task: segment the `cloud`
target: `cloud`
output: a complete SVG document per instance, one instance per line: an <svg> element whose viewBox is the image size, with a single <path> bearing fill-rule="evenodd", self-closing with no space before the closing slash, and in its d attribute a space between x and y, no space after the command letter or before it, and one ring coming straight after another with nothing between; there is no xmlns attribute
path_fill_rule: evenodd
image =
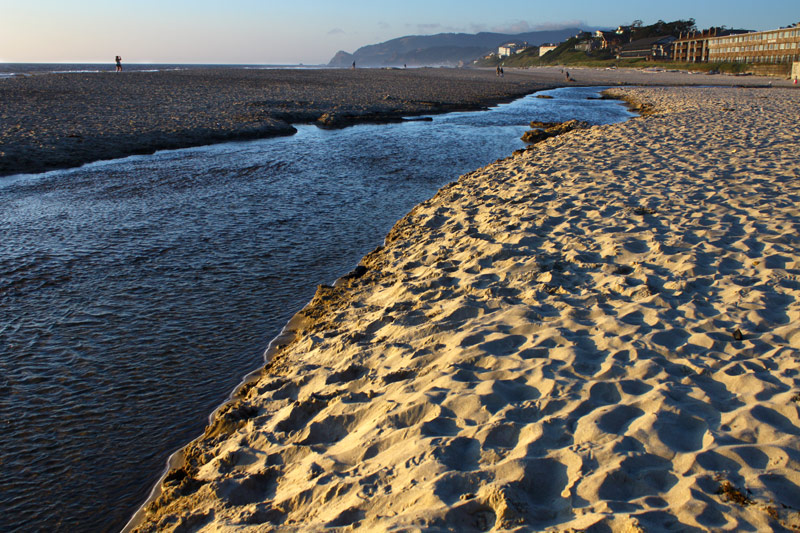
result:
<svg viewBox="0 0 800 533"><path fill-rule="evenodd" d="M415 31L419 33L427 33L436 31L440 31L444 27L438 23L420 23L418 24L407 24L408 27L415 28L414 32Z"/></svg>
<svg viewBox="0 0 800 533"><path fill-rule="evenodd" d="M492 32L493 31L500 33L508 33L512 34L523 33L533 31L533 27L529 22L525 21L516 21L492 28Z"/></svg>
<svg viewBox="0 0 800 533"><path fill-rule="evenodd" d="M449 26L436 23L419 23L417 24L408 24L404 25L413 33L416 34L425 35L439 33L446 33L450 32L455 33L466 32L465 28L461 27Z"/></svg>
<svg viewBox="0 0 800 533"><path fill-rule="evenodd" d="M534 25L532 31L539 31L558 30L560 29L577 27L582 28L589 26L585 21L579 20L568 20L570 21L554 22L542 23Z"/></svg>
<svg viewBox="0 0 800 533"><path fill-rule="evenodd" d="M346 32L340 28L335 28L328 31L328 35L334 35L345 34Z"/></svg>
<svg viewBox="0 0 800 533"><path fill-rule="evenodd" d="M588 25L583 21L574 20L570 21L537 23L535 24L522 20L517 21L513 21L503 24L490 27L482 23L474 23L470 25L471 31L476 33L481 32L491 32L511 34L515 34L539 31L549 31L573 27L584 27Z"/></svg>
<svg viewBox="0 0 800 533"><path fill-rule="evenodd" d="M391 25L388 23L384 21L379 21L378 24L378 28L382 30L386 30L391 28Z"/></svg>

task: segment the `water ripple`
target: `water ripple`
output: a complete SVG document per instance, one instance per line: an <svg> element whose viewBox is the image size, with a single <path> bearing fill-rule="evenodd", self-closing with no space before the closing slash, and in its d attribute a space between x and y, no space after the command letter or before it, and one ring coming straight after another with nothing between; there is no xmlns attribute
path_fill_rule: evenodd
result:
<svg viewBox="0 0 800 533"><path fill-rule="evenodd" d="M0 182L0 467L0 530L109 531L121 528L155 482L168 454L201 432L207 416L244 374L260 365L263 348L294 312L310 299L317 283L328 283L351 269L361 256L380 244L394 222L443 185L522 146L519 138L530 120L584 119L599 123L624 119L628 113L613 103L585 99L597 90L555 91L555 100L526 99L482 113L462 113L436 117L433 122L354 127L335 132L302 126L294 137L165 152Z"/></svg>

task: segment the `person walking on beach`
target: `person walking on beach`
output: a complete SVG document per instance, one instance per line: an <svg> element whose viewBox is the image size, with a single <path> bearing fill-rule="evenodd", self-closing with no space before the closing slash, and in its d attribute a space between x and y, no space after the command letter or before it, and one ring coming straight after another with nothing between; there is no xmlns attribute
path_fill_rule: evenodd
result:
<svg viewBox="0 0 800 533"><path fill-rule="evenodd" d="M116 68L116 72L121 72L122 70L121 59L122 61L121 56L117 55L115 58Z"/></svg>

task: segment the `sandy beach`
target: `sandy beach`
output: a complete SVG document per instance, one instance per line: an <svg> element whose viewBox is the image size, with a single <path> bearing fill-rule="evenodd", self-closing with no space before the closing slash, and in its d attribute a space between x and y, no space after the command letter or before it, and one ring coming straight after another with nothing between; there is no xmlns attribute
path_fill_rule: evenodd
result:
<svg viewBox="0 0 800 533"><path fill-rule="evenodd" d="M534 91L565 85L565 76L560 68L509 70L499 79L492 70L424 69L292 70L198 69L182 71L50 74L0 79L0 176L73 167L89 162L220 142L293 134L296 123L314 123L329 127L340 127L359 122L387 122L410 116L458 110L473 110L514 99ZM643 84L648 85L742 85L746 86L789 85L787 80L620 69L616 70L572 69L572 77L581 85Z"/></svg>
<svg viewBox="0 0 800 533"><path fill-rule="evenodd" d="M797 156L799 90L772 88L612 88L611 94L633 102L648 113L624 123L571 131L459 178L397 223L382 246L364 258L359 268L333 286L320 286L313 301L293 319L262 374L241 389L239 397L219 410L203 436L184 449L184 464L165 475L159 496L147 506L137 531L451 531L779 531L800 529L800 356L800 161Z"/></svg>

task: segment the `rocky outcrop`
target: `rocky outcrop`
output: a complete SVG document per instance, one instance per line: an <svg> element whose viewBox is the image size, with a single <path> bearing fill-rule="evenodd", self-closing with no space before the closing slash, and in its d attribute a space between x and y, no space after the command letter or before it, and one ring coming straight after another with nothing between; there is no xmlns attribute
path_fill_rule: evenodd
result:
<svg viewBox="0 0 800 533"><path fill-rule="evenodd" d="M339 50L329 62L329 66L345 67L352 65L354 59L354 55L349 53L345 51Z"/></svg>
<svg viewBox="0 0 800 533"><path fill-rule="evenodd" d="M531 144L535 144L555 136L577 129L584 129L590 126L588 123L576 120L572 120L564 122L547 122L531 121L530 126L534 129L525 132L521 138L526 143Z"/></svg>

